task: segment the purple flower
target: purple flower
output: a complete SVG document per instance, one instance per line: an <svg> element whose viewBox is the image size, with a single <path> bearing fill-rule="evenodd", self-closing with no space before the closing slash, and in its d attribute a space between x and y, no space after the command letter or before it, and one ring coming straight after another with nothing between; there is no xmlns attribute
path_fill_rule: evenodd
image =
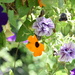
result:
<svg viewBox="0 0 75 75"><path fill-rule="evenodd" d="M28 43L28 40L24 41L21 43Z"/></svg>
<svg viewBox="0 0 75 75"><path fill-rule="evenodd" d="M14 34L14 35L7 38L8 41L11 42L16 40L16 34Z"/></svg>
<svg viewBox="0 0 75 75"><path fill-rule="evenodd" d="M36 22L34 22L32 28L35 29L35 34L39 36L45 36L43 35L50 36L51 35L53 31L52 28L54 28L54 24L52 20L50 18L46 19L45 17L40 17L36 19Z"/></svg>
<svg viewBox="0 0 75 75"><path fill-rule="evenodd" d="M8 41L11 42L16 40L16 34L14 34L14 35L7 38ZM24 41L21 43L28 43L28 40Z"/></svg>
<svg viewBox="0 0 75 75"><path fill-rule="evenodd" d="M60 50L58 54L60 55L59 61L61 61L68 62L73 61L71 60L75 58L75 44L71 42L67 44L65 44L63 45Z"/></svg>
<svg viewBox="0 0 75 75"><path fill-rule="evenodd" d="M69 75L75 75L75 68L69 72L72 74Z"/></svg>
<svg viewBox="0 0 75 75"><path fill-rule="evenodd" d="M0 6L0 32L2 32L3 28L2 29L2 25L6 25L7 21L8 21L8 17L6 13L2 12L3 10L2 6Z"/></svg>
<svg viewBox="0 0 75 75"><path fill-rule="evenodd" d="M0 12L4 11L3 10L2 6L0 6Z"/></svg>

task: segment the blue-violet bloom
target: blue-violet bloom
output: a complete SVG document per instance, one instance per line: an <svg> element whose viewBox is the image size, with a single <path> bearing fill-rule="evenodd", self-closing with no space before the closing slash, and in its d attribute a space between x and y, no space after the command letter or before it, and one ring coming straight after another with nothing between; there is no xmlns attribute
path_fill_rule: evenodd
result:
<svg viewBox="0 0 75 75"><path fill-rule="evenodd" d="M50 36L52 34L53 30L51 30L55 27L53 22L50 18L40 17L36 19L36 22L34 22L32 28L35 29L35 34L39 36L45 36L43 35Z"/></svg>
<svg viewBox="0 0 75 75"><path fill-rule="evenodd" d="M6 25L7 21L8 21L8 17L6 13L2 12L3 10L2 6L0 6L0 32L2 32L3 28L2 29L2 25Z"/></svg>
<svg viewBox="0 0 75 75"><path fill-rule="evenodd" d="M59 61L67 62L71 62L74 58L75 60L75 44L73 42L69 42L71 43L65 44L63 45L60 50L58 54L60 55Z"/></svg>
<svg viewBox="0 0 75 75"><path fill-rule="evenodd" d="M75 68L70 71L71 74L69 75L75 75Z"/></svg>

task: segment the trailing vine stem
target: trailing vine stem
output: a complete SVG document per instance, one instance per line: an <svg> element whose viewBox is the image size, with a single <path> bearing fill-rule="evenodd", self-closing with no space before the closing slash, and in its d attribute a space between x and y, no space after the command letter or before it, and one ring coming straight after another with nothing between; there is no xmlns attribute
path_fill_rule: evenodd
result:
<svg viewBox="0 0 75 75"><path fill-rule="evenodd" d="M16 60L18 52L18 49L20 45L20 43L19 41L16 51L15 56L14 67L14 72L13 70L14 74L15 75L15 70L16 64Z"/></svg>

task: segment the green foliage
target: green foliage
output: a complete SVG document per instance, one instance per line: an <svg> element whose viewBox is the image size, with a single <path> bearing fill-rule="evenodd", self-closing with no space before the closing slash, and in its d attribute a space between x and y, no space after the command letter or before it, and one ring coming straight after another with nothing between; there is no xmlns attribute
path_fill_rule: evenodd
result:
<svg viewBox="0 0 75 75"><path fill-rule="evenodd" d="M13 71L11 70L10 69L9 75L14 75Z"/></svg>
<svg viewBox="0 0 75 75"><path fill-rule="evenodd" d="M16 8L19 14L19 17L22 17L28 14L30 9L31 9L31 7L27 7L25 4L23 7L21 0L16 0Z"/></svg>
<svg viewBox="0 0 75 75"><path fill-rule="evenodd" d="M8 10L8 12L9 22L12 26L16 28L17 26L16 19L14 13L14 11L12 10Z"/></svg>
<svg viewBox="0 0 75 75"><path fill-rule="evenodd" d="M6 44L6 38L4 33L2 31L0 34L0 48L4 47Z"/></svg>
<svg viewBox="0 0 75 75"><path fill-rule="evenodd" d="M62 8L64 4L64 0L58 0L58 5L60 9Z"/></svg>
<svg viewBox="0 0 75 75"><path fill-rule="evenodd" d="M67 73L65 71L61 70L59 71L58 72L57 70L56 75L61 75L59 74L63 75L67 75Z"/></svg>
<svg viewBox="0 0 75 75"><path fill-rule="evenodd" d="M0 0L0 2L5 3L11 3L15 1L16 0Z"/></svg>
<svg viewBox="0 0 75 75"><path fill-rule="evenodd" d="M60 56L54 56L54 50L55 50L59 51L61 47L64 43L69 43L71 41L75 42L75 0L42 0L42 4L43 3L47 6L43 7L40 7L38 1L39 0L0 0L0 5L4 8L3 12L6 12L8 15L9 21L8 19L11 29L11 31L15 32L17 37L15 42L8 42L6 39L5 33L3 32L0 33L0 59L1 57L0 62L1 69L4 73L4 75L8 75L9 72L9 75L25 75L23 74L30 75L70 75L70 69L71 71L74 67L75 69L75 60L69 63L60 62L58 61L59 57ZM34 29L33 31L32 26L36 19L40 14L41 10L44 10L45 12L44 16L47 18L51 18L55 25L54 33L50 36L43 36L41 40L38 41L42 42L45 46L45 50L42 54L41 56L37 57L33 57L31 52L24 46L27 45L21 42L27 40L30 35L34 35ZM60 16L58 16L62 13L66 13L68 21L59 21ZM15 60L15 55L16 53L14 51L10 53L13 47L14 49L15 47L19 49L18 54L16 57L16 58L18 57L20 58ZM15 66L15 73L13 73L14 71L14 62L16 63ZM9 71L8 68L9 68L13 69ZM18 47L18 42L20 42L20 44ZM10 54L15 53L12 55Z"/></svg>
<svg viewBox="0 0 75 75"><path fill-rule="evenodd" d="M62 34L65 36L71 31L72 26L70 25L66 25L65 27L61 29Z"/></svg>
<svg viewBox="0 0 75 75"><path fill-rule="evenodd" d="M71 2L71 6L74 6L75 4L74 5L75 1L75 0L70 0Z"/></svg>
<svg viewBox="0 0 75 75"><path fill-rule="evenodd" d="M65 36L69 33L71 32L71 28L72 28L71 24L64 22L58 22L56 26L56 31L59 31Z"/></svg>
<svg viewBox="0 0 75 75"><path fill-rule="evenodd" d="M27 40L27 39L29 35L33 35L33 33L31 30L30 31L28 26L32 24L30 21L26 20L22 26L20 28L18 32L16 41L19 42Z"/></svg>

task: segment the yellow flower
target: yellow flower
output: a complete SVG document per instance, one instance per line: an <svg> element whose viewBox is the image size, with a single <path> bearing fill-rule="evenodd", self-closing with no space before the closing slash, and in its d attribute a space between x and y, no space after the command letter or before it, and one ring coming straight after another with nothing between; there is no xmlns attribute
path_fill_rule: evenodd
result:
<svg viewBox="0 0 75 75"><path fill-rule="evenodd" d="M33 36L29 36L28 39L29 43L25 46L31 51L35 53L32 55L36 56L40 56L42 53L43 50L44 52L44 45L43 44L38 42L38 40L35 35Z"/></svg>

